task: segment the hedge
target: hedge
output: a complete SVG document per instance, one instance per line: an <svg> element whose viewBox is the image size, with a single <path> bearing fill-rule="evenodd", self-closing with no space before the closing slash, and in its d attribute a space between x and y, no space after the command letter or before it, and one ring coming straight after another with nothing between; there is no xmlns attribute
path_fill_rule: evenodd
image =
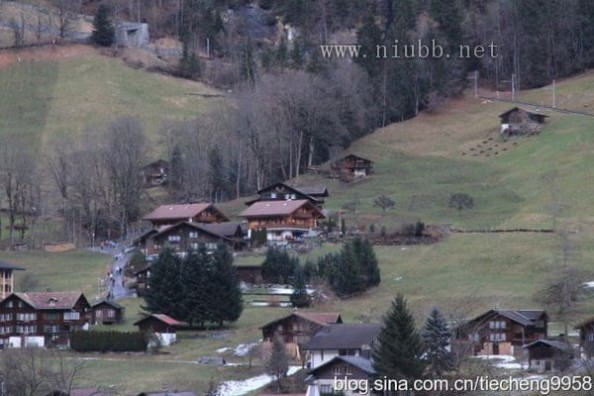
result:
<svg viewBox="0 0 594 396"><path fill-rule="evenodd" d="M141 332L97 331L74 331L70 337L70 344L72 349L79 352L146 352L148 343L148 338L146 334Z"/></svg>

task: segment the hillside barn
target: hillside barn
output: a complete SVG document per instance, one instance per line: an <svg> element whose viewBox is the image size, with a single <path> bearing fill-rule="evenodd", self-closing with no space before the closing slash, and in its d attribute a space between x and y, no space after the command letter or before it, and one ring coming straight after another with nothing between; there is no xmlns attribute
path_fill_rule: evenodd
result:
<svg viewBox="0 0 594 396"><path fill-rule="evenodd" d="M508 136L527 136L539 134L542 130L546 120L547 115L530 112L520 108L515 107L499 115L501 122L501 134Z"/></svg>

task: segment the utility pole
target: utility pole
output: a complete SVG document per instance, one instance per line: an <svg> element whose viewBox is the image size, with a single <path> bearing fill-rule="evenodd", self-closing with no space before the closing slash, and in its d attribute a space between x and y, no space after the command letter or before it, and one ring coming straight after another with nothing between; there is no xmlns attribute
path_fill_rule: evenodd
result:
<svg viewBox="0 0 594 396"><path fill-rule="evenodd" d="M552 107L555 108L556 108L556 83L555 79L553 79L552 84Z"/></svg>
<svg viewBox="0 0 594 396"><path fill-rule="evenodd" d="M512 74L511 83L512 97L512 101L515 101L515 81L516 75L514 74Z"/></svg>
<svg viewBox="0 0 594 396"><path fill-rule="evenodd" d="M477 97L478 97L478 85L479 71L477 70L475 70L474 75L474 96Z"/></svg>

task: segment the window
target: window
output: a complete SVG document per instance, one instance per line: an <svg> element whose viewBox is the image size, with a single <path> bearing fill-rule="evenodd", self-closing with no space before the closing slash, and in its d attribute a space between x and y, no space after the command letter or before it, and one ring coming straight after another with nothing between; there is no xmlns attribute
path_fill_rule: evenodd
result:
<svg viewBox="0 0 594 396"><path fill-rule="evenodd" d="M107 310L107 316L111 318L115 317L115 310L111 309L109 310Z"/></svg>
<svg viewBox="0 0 594 396"><path fill-rule="evenodd" d="M321 385L320 386L320 393L323 394L328 394L332 393L332 390L331 385L323 384Z"/></svg>
<svg viewBox="0 0 594 396"><path fill-rule="evenodd" d="M199 248L199 244L197 243L191 243L191 249L196 250L200 249Z"/></svg>
<svg viewBox="0 0 594 396"><path fill-rule="evenodd" d="M506 322L504 321L490 321L489 323L490 329L505 329L506 327Z"/></svg>
<svg viewBox="0 0 594 396"><path fill-rule="evenodd" d="M594 332L588 332L587 335L587 341L594 341Z"/></svg>
<svg viewBox="0 0 594 396"><path fill-rule="evenodd" d="M65 312L64 315L64 320L79 320L80 318L80 313L78 312Z"/></svg>
<svg viewBox="0 0 594 396"><path fill-rule="evenodd" d="M277 194L276 192L272 192L270 195L271 200L272 199L276 199L277 198Z"/></svg>
<svg viewBox="0 0 594 396"><path fill-rule="evenodd" d="M506 334L504 333L492 333L491 335L490 333L489 339L491 342L506 341Z"/></svg>
<svg viewBox="0 0 594 396"><path fill-rule="evenodd" d="M7 313L5 314L0 314L0 321L11 321L12 319L12 315L11 313Z"/></svg>
<svg viewBox="0 0 594 396"><path fill-rule="evenodd" d="M181 237L178 235L171 235L168 237L168 241L171 243L176 243L181 241Z"/></svg>
<svg viewBox="0 0 594 396"><path fill-rule="evenodd" d="M216 250L217 248L217 244L215 243L207 243L206 245L206 249L212 251Z"/></svg>
<svg viewBox="0 0 594 396"><path fill-rule="evenodd" d="M342 368L344 366L340 365L336 365L335 367L334 365L334 373L335 377L337 375L341 375L343 371Z"/></svg>
<svg viewBox="0 0 594 396"><path fill-rule="evenodd" d="M13 301L9 301L7 304L7 308L13 308L14 306L14 305Z"/></svg>
<svg viewBox="0 0 594 396"><path fill-rule="evenodd" d="M48 320L58 320L59 318L59 314L57 313L46 313L45 315L45 319Z"/></svg>
<svg viewBox="0 0 594 396"><path fill-rule="evenodd" d="M22 301L18 301L18 307L20 308L24 307L24 303Z"/></svg>
<svg viewBox="0 0 594 396"><path fill-rule="evenodd" d="M345 374L347 375L351 375L353 374L352 369L352 367L347 365L345 365Z"/></svg>
<svg viewBox="0 0 594 396"><path fill-rule="evenodd" d="M37 318L36 314L34 313L18 313L17 316L17 321L35 321Z"/></svg>
<svg viewBox="0 0 594 396"><path fill-rule="evenodd" d="M192 231L190 232L189 233L189 238L195 239L198 238L198 232Z"/></svg>
<svg viewBox="0 0 594 396"><path fill-rule="evenodd" d="M355 356L356 354L356 350L352 349L340 349L339 351L339 355L342 356Z"/></svg>
<svg viewBox="0 0 594 396"><path fill-rule="evenodd" d="M101 318L102 316L103 311L101 310L97 310L96 312L96 316L97 318Z"/></svg>

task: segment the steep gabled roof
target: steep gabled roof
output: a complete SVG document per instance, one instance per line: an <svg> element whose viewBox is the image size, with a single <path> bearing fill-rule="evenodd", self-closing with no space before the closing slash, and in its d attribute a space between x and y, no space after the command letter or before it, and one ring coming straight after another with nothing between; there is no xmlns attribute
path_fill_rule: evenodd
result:
<svg viewBox="0 0 594 396"><path fill-rule="evenodd" d="M157 319L159 321L173 327L186 327L189 325L185 322L182 322L175 319L165 314L151 314L134 323L133 325L136 326L145 321L151 318Z"/></svg>
<svg viewBox="0 0 594 396"><path fill-rule="evenodd" d="M205 228L203 223L196 223L184 221L168 226L161 229L158 233L153 236L156 237L166 234L171 231L184 225L189 226L189 227L205 233L210 235L216 238L220 238L227 241L231 241L228 237L215 233Z"/></svg>
<svg viewBox="0 0 594 396"><path fill-rule="evenodd" d="M323 326L336 323L342 323L342 319L339 313L330 313L326 312L312 313L294 312L286 316L279 318L267 323L259 328L262 329L272 326L274 326L278 323L286 320L292 317L296 316L312 322L319 325Z"/></svg>
<svg viewBox="0 0 594 396"><path fill-rule="evenodd" d="M485 320L490 316L499 315L503 316L521 325L526 326L534 325L537 320L544 316L547 317L546 312L542 310L519 310L497 309L492 309L483 314L482 314L470 321L471 322L479 322Z"/></svg>
<svg viewBox="0 0 594 396"><path fill-rule="evenodd" d="M104 299L96 302L91 305L91 308L95 308L99 306L99 305L106 304L116 309L124 309L126 308L122 306L113 301Z"/></svg>
<svg viewBox="0 0 594 396"><path fill-rule="evenodd" d="M320 210L318 209L307 200L279 200L277 201L260 201L256 202L239 214L240 217L257 217L280 216L286 216L293 213L302 207L307 205L317 212L322 218L324 217Z"/></svg>
<svg viewBox="0 0 594 396"><path fill-rule="evenodd" d="M326 186L297 186L296 189L302 193L313 197L327 197L329 196L328 189Z"/></svg>
<svg viewBox="0 0 594 396"><path fill-rule="evenodd" d="M527 345L523 346L523 348L528 349L540 345L545 345L555 349L560 350L564 352L571 353L573 352L572 346L562 341L554 340L540 339L533 342Z"/></svg>
<svg viewBox="0 0 594 396"><path fill-rule="evenodd" d="M82 292L28 292L26 293L12 293L17 297L30 306L36 309L45 310L62 310L73 309L76 304L79 300L81 296L88 305L88 301Z"/></svg>
<svg viewBox="0 0 594 396"><path fill-rule="evenodd" d="M199 227L212 233L229 238L235 237L238 229L243 233L244 231L242 227L242 223L238 222L225 222L221 223L198 223Z"/></svg>
<svg viewBox="0 0 594 396"><path fill-rule="evenodd" d="M314 369L309 372L315 376L316 373L320 371L324 368L333 364L337 362L341 362L355 367L370 375L377 374L370 359L367 359L360 356L337 356L332 359L318 366Z"/></svg>
<svg viewBox="0 0 594 396"><path fill-rule="evenodd" d="M219 213L226 219L226 216L211 203L197 203L195 204L180 204L164 205L160 206L144 217L143 220L151 221L160 220L173 220L177 219L182 220L187 220L196 216L208 209L212 208Z"/></svg>
<svg viewBox="0 0 594 396"><path fill-rule="evenodd" d="M342 323L340 324L332 324L324 327L311 339L304 349L307 350L347 349L356 349L360 348L364 345L369 345L378 335L381 329L381 324L364 324Z"/></svg>
<svg viewBox="0 0 594 396"><path fill-rule="evenodd" d="M3 261L0 261L0 270L25 270L25 269Z"/></svg>
<svg viewBox="0 0 594 396"><path fill-rule="evenodd" d="M547 115L533 112L530 112L524 109L522 109L518 107L513 107L513 108L505 112L501 113L498 117L503 118L510 114L511 113L517 111L523 111L528 114L535 115L543 117L548 117Z"/></svg>

